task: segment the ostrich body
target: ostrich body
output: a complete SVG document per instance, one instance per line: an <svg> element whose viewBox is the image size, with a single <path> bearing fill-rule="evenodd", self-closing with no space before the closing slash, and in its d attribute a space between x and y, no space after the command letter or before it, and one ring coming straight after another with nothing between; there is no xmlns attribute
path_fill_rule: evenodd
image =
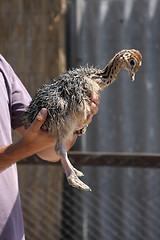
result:
<svg viewBox="0 0 160 240"><path fill-rule="evenodd" d="M50 84L43 85L41 89L39 89L26 111L23 120L25 128L28 128L34 120L39 111L45 107L48 111L48 115L46 120L42 127L42 129L46 130L56 138L56 144L55 151L60 156L62 165L64 169L69 184L74 187L86 190L91 190L88 186L81 181L78 177L83 176L83 174L72 166L68 158L65 146L66 140L71 139L73 135L77 130L81 123L84 123L90 113L90 99L91 93L99 94L100 90L109 85L115 80L122 66L128 71L131 81L135 81L135 72L137 72L141 64L142 57L139 51L133 49L131 50L122 50L113 57L106 67L102 70L92 67L83 67L71 70L68 71L52 81Z"/></svg>

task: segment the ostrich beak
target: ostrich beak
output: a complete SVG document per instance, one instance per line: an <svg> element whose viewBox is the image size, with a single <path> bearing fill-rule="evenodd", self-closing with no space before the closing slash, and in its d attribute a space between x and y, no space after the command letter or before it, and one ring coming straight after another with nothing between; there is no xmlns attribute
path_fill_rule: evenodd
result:
<svg viewBox="0 0 160 240"><path fill-rule="evenodd" d="M129 73L130 78L133 83L135 80L135 72L132 70L130 70Z"/></svg>
<svg viewBox="0 0 160 240"><path fill-rule="evenodd" d="M138 70L137 68L135 71L135 67L130 67L129 65L128 70L128 71L131 81L134 82L135 80L135 74ZM142 64L142 61L141 63L140 61L138 69Z"/></svg>

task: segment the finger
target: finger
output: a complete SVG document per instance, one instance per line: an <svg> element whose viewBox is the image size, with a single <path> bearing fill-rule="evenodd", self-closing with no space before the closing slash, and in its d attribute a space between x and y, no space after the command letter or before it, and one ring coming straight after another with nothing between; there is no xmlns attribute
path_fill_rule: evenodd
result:
<svg viewBox="0 0 160 240"><path fill-rule="evenodd" d="M48 114L47 110L48 109L42 108L31 125L30 128L34 130L36 130L40 129L44 122L45 122L47 115Z"/></svg>
<svg viewBox="0 0 160 240"><path fill-rule="evenodd" d="M91 123L92 119L92 115L88 115L87 118L86 122L85 120L85 125L89 125Z"/></svg>
<svg viewBox="0 0 160 240"><path fill-rule="evenodd" d="M91 101L95 103L97 105L99 105L100 104L99 97L97 94L93 93L91 93L91 98L90 96Z"/></svg>
<svg viewBox="0 0 160 240"><path fill-rule="evenodd" d="M93 102L91 102L90 105L92 115L93 115L97 114L99 109L98 109L97 105Z"/></svg>
<svg viewBox="0 0 160 240"><path fill-rule="evenodd" d="M83 124L83 126L82 124L80 129L84 127L85 126L90 124L92 120L92 115L90 115L92 114L88 115L86 120Z"/></svg>
<svg viewBox="0 0 160 240"><path fill-rule="evenodd" d="M87 118L84 123L80 125L79 129L83 128L85 125L89 125L91 123L93 115L97 114L99 110L97 106L94 102L91 102L90 104L91 114L88 115Z"/></svg>
<svg viewBox="0 0 160 240"><path fill-rule="evenodd" d="M87 125L89 125L91 123L92 119L91 115L88 115L86 120L85 120L83 124L80 124L76 130L77 131L81 130L83 128Z"/></svg>

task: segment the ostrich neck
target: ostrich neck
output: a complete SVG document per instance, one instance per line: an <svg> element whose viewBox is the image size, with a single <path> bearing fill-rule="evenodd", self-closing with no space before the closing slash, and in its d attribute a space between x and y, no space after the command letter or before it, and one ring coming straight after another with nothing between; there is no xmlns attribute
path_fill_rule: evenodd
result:
<svg viewBox="0 0 160 240"><path fill-rule="evenodd" d="M125 53L121 52L121 53L114 55L116 56L112 59L110 61L106 67L102 70L101 69L97 75L100 77L98 78L97 79L97 83L100 85L101 89L102 89L107 86L114 82L120 70L123 65L124 60L123 55Z"/></svg>

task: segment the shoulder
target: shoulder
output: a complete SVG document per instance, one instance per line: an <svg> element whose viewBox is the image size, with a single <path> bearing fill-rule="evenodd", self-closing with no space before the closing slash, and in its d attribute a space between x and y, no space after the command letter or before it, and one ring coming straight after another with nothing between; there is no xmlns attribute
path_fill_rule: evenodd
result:
<svg viewBox="0 0 160 240"><path fill-rule="evenodd" d="M14 87L15 84L16 86L17 88L17 84L20 85L21 85L21 83L17 75L14 71L9 62L0 54L0 71L3 76L5 83L10 86L10 88Z"/></svg>
<svg viewBox="0 0 160 240"><path fill-rule="evenodd" d="M4 57L0 54L0 69L1 73L3 73L6 77L10 77L11 76L13 71L10 65Z"/></svg>
<svg viewBox="0 0 160 240"><path fill-rule="evenodd" d="M3 64L1 63L8 65L9 65L9 64L4 57L0 54L0 64Z"/></svg>

